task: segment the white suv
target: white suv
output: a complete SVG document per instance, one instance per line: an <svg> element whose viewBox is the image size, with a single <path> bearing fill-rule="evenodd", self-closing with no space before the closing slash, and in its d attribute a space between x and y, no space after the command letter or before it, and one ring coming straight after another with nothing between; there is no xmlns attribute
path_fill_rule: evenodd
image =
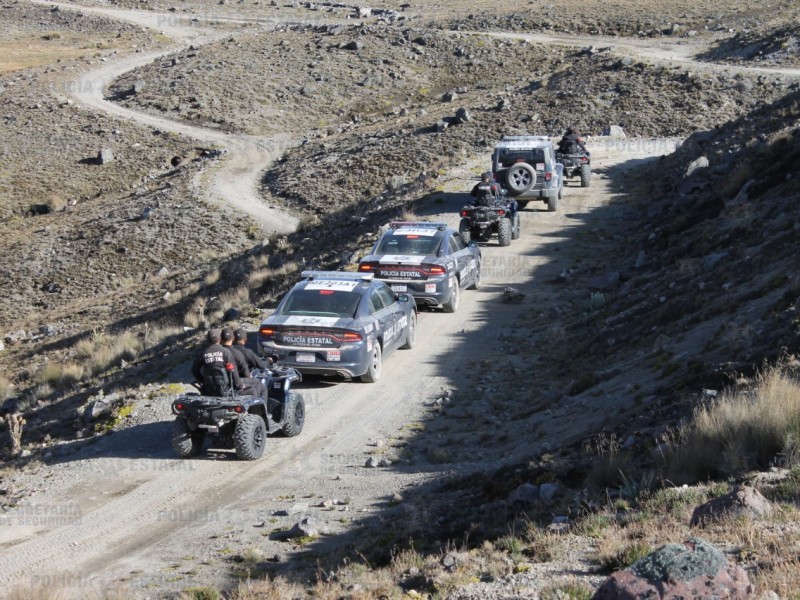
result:
<svg viewBox="0 0 800 600"><path fill-rule="evenodd" d="M537 199L545 202L550 212L557 211L563 190L563 165L556 160L554 143L546 136L515 135L513 136L504 136L494 149L492 169L496 180L502 184L510 196L515 198L520 208L524 208L531 200Z"/></svg>

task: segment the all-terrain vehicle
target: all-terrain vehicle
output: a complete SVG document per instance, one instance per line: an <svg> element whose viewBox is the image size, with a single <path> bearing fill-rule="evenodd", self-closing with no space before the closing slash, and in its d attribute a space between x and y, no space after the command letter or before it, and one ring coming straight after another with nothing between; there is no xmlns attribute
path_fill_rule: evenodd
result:
<svg viewBox="0 0 800 600"><path fill-rule="evenodd" d="M556 160L563 164L563 178L571 178L579 175L581 187L589 187L591 178L591 166L590 153L587 151L578 151L567 153L556 152Z"/></svg>
<svg viewBox="0 0 800 600"><path fill-rule="evenodd" d="M483 197L483 199L479 196L472 204L466 205L460 211L461 220L459 226L459 231L467 245L471 241L486 241L496 234L500 246L509 246L512 240L518 239L520 235L520 217L516 200L508 200L501 194Z"/></svg>
<svg viewBox="0 0 800 600"><path fill-rule="evenodd" d="M244 460L255 460L261 457L265 449L267 436L281 432L288 437L297 436L302 430L305 418L305 407L303 397L298 393L290 390L291 384L302 379L300 373L291 368L279 367L268 370L255 369L250 376L259 379L268 391L268 400L256 395L237 395L230 382L230 374L221 369L217 376L225 381L221 387L224 391L218 396L191 394L178 397L172 404L172 411L176 416L173 426L172 443L175 452L182 458L197 456L203 449L207 434L212 436L211 447L234 448L238 458Z"/></svg>

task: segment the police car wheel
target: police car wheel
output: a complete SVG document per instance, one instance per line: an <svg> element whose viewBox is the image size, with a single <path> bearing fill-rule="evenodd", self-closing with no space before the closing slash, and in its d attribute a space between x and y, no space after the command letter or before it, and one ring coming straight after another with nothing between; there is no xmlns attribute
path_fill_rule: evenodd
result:
<svg viewBox="0 0 800 600"><path fill-rule="evenodd" d="M376 383L380 377L382 368L382 355L380 343L376 340L373 345L373 349L370 355L370 360L367 372L361 376L361 381L368 383Z"/></svg>
<svg viewBox="0 0 800 600"><path fill-rule="evenodd" d="M409 318L406 340L401 349L410 349L414 347L416 340L417 317L415 312L413 310Z"/></svg>
<svg viewBox="0 0 800 600"><path fill-rule="evenodd" d="M453 286L451 295L448 301L443 304L443 308L444 312L449 313L455 313L458 309L460 297L459 299L460 292L458 280L454 279L453 282Z"/></svg>

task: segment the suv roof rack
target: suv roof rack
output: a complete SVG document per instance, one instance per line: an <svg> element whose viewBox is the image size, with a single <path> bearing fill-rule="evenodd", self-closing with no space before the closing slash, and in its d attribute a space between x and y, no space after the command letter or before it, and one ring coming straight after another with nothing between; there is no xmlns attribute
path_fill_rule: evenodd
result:
<svg viewBox="0 0 800 600"><path fill-rule="evenodd" d="M550 138L548 136L536 135L530 135L524 134L522 135L503 135L500 141L520 141L518 140L527 141L550 141Z"/></svg>
<svg viewBox="0 0 800 600"><path fill-rule="evenodd" d="M342 280L355 281L371 281L374 277L374 273L349 272L339 271L314 271L308 270L301 273L302 278L311 280L320 279Z"/></svg>
<svg viewBox="0 0 800 600"><path fill-rule="evenodd" d="M411 221L394 221L389 224L389 228L395 229L401 227L435 228L439 230L443 230L447 227L447 223L436 223L423 221L419 222Z"/></svg>

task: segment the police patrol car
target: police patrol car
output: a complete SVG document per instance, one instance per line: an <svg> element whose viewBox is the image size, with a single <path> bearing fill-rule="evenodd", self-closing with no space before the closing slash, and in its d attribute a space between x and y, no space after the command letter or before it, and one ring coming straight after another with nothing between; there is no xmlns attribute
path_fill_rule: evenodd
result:
<svg viewBox="0 0 800 600"><path fill-rule="evenodd" d="M289 291L280 303L275 312L262 322L259 331L259 347L263 355L277 356L279 365L292 367L305 374L334 375L374 382L380 378L383 357L398 348L411 348L415 344L417 321L415 304L407 294L395 292L371 273L355 273L328 271L306 271L301 274L302 280Z"/></svg>
<svg viewBox="0 0 800 600"><path fill-rule="evenodd" d="M412 294L417 305L435 307L441 305L445 312L454 313L458 308L461 288L478 289L481 281L481 252L476 243L467 243L459 232L442 223L418 222L392 222L376 243L369 254L359 262L359 271L363 273L373 273L377 279L384 280L395 292Z"/></svg>

